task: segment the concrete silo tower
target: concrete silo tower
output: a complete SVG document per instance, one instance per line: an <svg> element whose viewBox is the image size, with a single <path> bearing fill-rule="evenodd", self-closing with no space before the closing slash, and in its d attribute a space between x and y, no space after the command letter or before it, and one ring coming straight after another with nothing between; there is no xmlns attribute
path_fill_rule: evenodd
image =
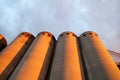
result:
<svg viewBox="0 0 120 80"><path fill-rule="evenodd" d="M50 76L50 80L83 80L81 60L80 59L78 43L78 39L74 33L70 32L65 32L61 34L60 35L58 38L58 39L57 43L54 57L52 67Z"/></svg>
<svg viewBox="0 0 120 80"><path fill-rule="evenodd" d="M84 63L85 69L84 67L85 72L85 76L87 79L85 80L120 80L120 72L118 68L112 59L112 58L105 47L96 33L91 31L89 31L84 33L79 37L81 48L81 52Z"/></svg>
<svg viewBox="0 0 120 80"><path fill-rule="evenodd" d="M7 42L3 35L1 33L0 36L0 51L1 51L7 46Z"/></svg>
<svg viewBox="0 0 120 80"><path fill-rule="evenodd" d="M55 39L53 35L51 33L47 32L42 32L40 33L39 33L28 50L18 66L15 70L11 76L9 80L45 80L45 79L47 72L51 59L52 55L53 57L53 52L55 45Z"/></svg>
<svg viewBox="0 0 120 80"><path fill-rule="evenodd" d="M35 37L31 34L27 32L24 32L19 35L18 36L16 39L3 50L0 55L0 80L4 80L8 79L8 78L12 72L19 62L25 53L28 48L32 42L34 38Z"/></svg>

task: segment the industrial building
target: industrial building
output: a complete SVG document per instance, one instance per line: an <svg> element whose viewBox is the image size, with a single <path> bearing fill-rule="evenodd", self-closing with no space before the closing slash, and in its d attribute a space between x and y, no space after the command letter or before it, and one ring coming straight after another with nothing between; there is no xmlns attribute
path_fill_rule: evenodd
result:
<svg viewBox="0 0 120 80"><path fill-rule="evenodd" d="M120 54L113 51L107 49L102 42L99 37L95 32L91 31L89 31L85 32L78 36L72 32L67 31L62 33L59 35L57 41L55 38L53 34L49 32L44 31L39 33L36 37L30 33L28 32L23 32L18 35L11 43L7 45L7 41L2 34L1 36L0 34L0 80L120 80Z"/></svg>

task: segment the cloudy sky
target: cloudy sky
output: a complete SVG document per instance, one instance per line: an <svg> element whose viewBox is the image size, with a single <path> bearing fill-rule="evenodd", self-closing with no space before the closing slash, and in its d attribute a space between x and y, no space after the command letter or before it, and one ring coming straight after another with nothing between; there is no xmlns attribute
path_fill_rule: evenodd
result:
<svg viewBox="0 0 120 80"><path fill-rule="evenodd" d="M89 30L95 31L100 37L107 48L117 52L120 52L120 8L119 10L120 7L119 2L120 4L120 0L0 0L0 33L4 35L8 41L10 43L19 33L24 31L28 31L35 35L40 32L43 31L48 31L54 34L56 38L61 32L66 31L72 31L78 35L79 35L84 32Z"/></svg>

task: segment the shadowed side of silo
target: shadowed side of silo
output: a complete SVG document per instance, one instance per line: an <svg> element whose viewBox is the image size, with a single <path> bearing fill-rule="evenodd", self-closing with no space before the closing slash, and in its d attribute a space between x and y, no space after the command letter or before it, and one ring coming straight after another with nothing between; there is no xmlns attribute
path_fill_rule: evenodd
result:
<svg viewBox="0 0 120 80"><path fill-rule="evenodd" d="M28 50L18 66L9 79L10 80L45 80L45 75L46 77L47 72L50 62L51 58L53 55L53 50L55 46L54 47L55 43L55 39L53 35L51 33L47 32L42 32L40 33L39 33Z"/></svg>
<svg viewBox="0 0 120 80"><path fill-rule="evenodd" d="M35 37L31 34L27 32L23 32L17 36L15 40L10 43L12 44L10 44L1 52L0 57L0 80L4 80L8 79L8 78L19 62L24 55L26 51L32 42L34 38Z"/></svg>
<svg viewBox="0 0 120 80"><path fill-rule="evenodd" d="M58 41L57 41L55 53L52 66L50 77L50 80L84 80L82 79L83 77L81 67L81 63L78 46L78 39L74 33L70 32L66 32L62 33L58 38Z"/></svg>
<svg viewBox="0 0 120 80"><path fill-rule="evenodd" d="M83 59L86 71L85 73L87 78L89 78L86 80L120 80L120 72L116 65L112 59L112 58L105 47L96 33L91 31L90 31L83 33L79 38L81 47L81 51L83 52L81 52Z"/></svg>
<svg viewBox="0 0 120 80"><path fill-rule="evenodd" d="M0 35L0 52L7 46L7 42L3 35L1 33Z"/></svg>

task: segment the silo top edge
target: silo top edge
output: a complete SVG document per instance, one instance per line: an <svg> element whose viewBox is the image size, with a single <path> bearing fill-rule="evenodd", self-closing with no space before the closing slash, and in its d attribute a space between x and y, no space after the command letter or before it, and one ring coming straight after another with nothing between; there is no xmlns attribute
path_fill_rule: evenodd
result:
<svg viewBox="0 0 120 80"><path fill-rule="evenodd" d="M47 33L48 36L54 38L52 39L56 40L53 34L47 31L41 31L43 32L39 32L38 35L43 34L43 35Z"/></svg>
<svg viewBox="0 0 120 80"><path fill-rule="evenodd" d="M83 33L78 37L80 37L88 35L93 35L93 34L97 36L98 36L96 32L92 31L87 31Z"/></svg>

